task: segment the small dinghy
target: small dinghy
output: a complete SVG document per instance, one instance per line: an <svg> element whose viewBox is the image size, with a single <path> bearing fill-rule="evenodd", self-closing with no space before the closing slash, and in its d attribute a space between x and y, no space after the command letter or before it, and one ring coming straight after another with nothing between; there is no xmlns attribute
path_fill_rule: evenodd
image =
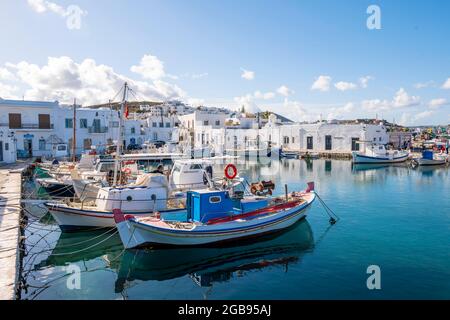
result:
<svg viewBox="0 0 450 320"><path fill-rule="evenodd" d="M410 154L406 151L399 151L395 150L393 151L388 151L384 145L378 144L371 144L370 147L366 147L365 153L357 152L353 152L352 155L354 164L367 164L390 163L398 163L406 161Z"/></svg>
<svg viewBox="0 0 450 320"><path fill-rule="evenodd" d="M119 208L113 211L115 220L120 236L125 248L134 248L149 245L196 246L226 242L246 238L254 237L278 231L287 228L306 216L306 212L315 199L314 184L309 182L307 191L301 192L295 192L282 197L258 196L252 195L244 197L242 192L235 192L231 189L225 190L208 190L190 191L187 195L187 221L185 222L167 220L156 215L156 217L140 218L132 214L124 214Z"/></svg>
<svg viewBox="0 0 450 320"><path fill-rule="evenodd" d="M64 197L74 197L75 191L73 185L68 181L63 181L53 178L38 178L34 181L42 188L52 197L57 197L55 198Z"/></svg>
<svg viewBox="0 0 450 320"><path fill-rule="evenodd" d="M425 150L427 151L423 151L422 156L421 158L415 158L412 160L413 166L431 166L444 165L449 161L449 157L447 154L443 153L434 153L434 152L430 150Z"/></svg>

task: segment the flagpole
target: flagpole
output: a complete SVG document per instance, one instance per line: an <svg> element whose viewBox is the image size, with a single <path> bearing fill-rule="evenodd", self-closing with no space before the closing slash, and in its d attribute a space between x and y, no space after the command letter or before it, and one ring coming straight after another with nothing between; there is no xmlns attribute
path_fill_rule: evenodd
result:
<svg viewBox="0 0 450 320"><path fill-rule="evenodd" d="M123 139L123 123L124 109L126 101L128 86L127 82L125 82L124 87L123 97L121 105L121 110L119 116L119 136L116 145L116 151L115 164L114 175L113 186L115 187L117 184L117 174L119 169L119 165L120 157L122 153Z"/></svg>

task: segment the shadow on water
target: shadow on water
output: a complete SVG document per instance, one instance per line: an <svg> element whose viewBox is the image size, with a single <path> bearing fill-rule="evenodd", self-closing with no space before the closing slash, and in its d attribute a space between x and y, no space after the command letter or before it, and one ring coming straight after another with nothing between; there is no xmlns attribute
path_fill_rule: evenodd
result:
<svg viewBox="0 0 450 320"><path fill-rule="evenodd" d="M133 280L156 280L160 281L172 279L188 275L200 286L210 287L214 282L224 282L232 278L234 273L240 273L246 271L258 270L272 266L282 266L287 269L288 264L298 262L302 253L313 248L314 243L312 230L308 222L304 219L283 232L264 237L251 241L242 242L238 245L222 247L179 248L147 250L127 250L121 260L115 287L116 292L122 292Z"/></svg>

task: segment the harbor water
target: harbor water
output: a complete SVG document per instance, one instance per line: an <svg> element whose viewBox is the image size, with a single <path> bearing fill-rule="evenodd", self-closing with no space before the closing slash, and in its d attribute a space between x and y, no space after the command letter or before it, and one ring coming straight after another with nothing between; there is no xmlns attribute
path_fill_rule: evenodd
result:
<svg viewBox="0 0 450 320"><path fill-rule="evenodd" d="M124 250L116 230L103 230L62 234L49 215L39 218L31 217L25 230L26 244L22 275L25 285L21 293L21 299L450 299L450 169L446 167L412 169L406 164L386 166L354 166L347 160L315 160L284 159L262 163L251 160L238 162L239 174L250 181L273 180L276 185L275 194L283 194L286 183L289 191L304 190L306 182L314 181L317 193L341 219L334 225L330 225L326 212L318 200L314 203L306 218L284 232L252 241L240 242L222 247ZM368 290L368 267L373 265L380 267L381 289ZM80 271L79 283L73 278L74 272ZM216 166L215 173L220 175L223 166Z"/></svg>

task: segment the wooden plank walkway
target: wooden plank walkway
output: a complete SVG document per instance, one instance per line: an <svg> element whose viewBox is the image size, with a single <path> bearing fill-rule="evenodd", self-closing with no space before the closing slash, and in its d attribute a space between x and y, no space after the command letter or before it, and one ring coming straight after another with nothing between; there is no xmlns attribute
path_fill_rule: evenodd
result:
<svg viewBox="0 0 450 320"><path fill-rule="evenodd" d="M16 294L19 276L20 262L20 257L19 244L21 235L20 233L21 211L22 171L28 167L28 161L7 166L0 166L0 300L12 300L17 298Z"/></svg>

